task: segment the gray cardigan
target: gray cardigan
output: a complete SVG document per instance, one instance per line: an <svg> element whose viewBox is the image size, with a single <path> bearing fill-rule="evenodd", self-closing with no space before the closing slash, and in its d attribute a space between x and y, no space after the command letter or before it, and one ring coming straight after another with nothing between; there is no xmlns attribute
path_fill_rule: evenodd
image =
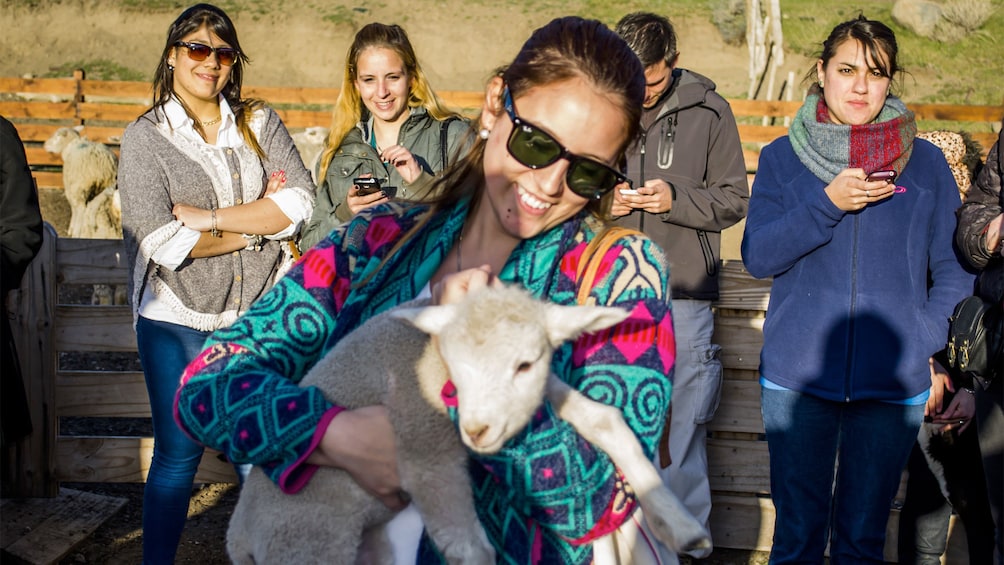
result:
<svg viewBox="0 0 1004 565"><path fill-rule="evenodd" d="M174 271L153 261L153 255L183 227L172 215L173 205L180 203L205 209L227 207L256 200L261 196L267 183L266 171L284 170L287 178L284 190L297 190L312 203L314 195L314 185L286 129L275 111L265 108L254 112L250 126L267 157L264 163L250 147L230 148L198 143L172 130L162 112L151 111L129 125L123 134L118 179L122 208L123 231L130 271L130 293L135 317L146 285L189 327L207 332L229 325L273 284L289 254L287 242L266 239L262 250L246 249L215 257L186 259Z"/></svg>

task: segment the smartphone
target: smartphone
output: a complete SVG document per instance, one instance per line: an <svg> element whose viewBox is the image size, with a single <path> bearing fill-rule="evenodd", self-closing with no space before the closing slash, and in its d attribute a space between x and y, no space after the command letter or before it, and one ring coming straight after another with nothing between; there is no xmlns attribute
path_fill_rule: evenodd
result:
<svg viewBox="0 0 1004 565"><path fill-rule="evenodd" d="M620 193L624 195L635 195L639 194L637 189L629 188L625 189L620 189Z"/></svg>
<svg viewBox="0 0 1004 565"><path fill-rule="evenodd" d="M358 178L354 178L352 182L358 187L357 195L362 196L368 195L382 191L380 180L372 177L364 178L360 177Z"/></svg>
<svg viewBox="0 0 1004 565"><path fill-rule="evenodd" d="M880 171L875 171L871 173L867 176L866 180L870 182L884 180L891 183L896 179L897 173L893 170L882 170Z"/></svg>

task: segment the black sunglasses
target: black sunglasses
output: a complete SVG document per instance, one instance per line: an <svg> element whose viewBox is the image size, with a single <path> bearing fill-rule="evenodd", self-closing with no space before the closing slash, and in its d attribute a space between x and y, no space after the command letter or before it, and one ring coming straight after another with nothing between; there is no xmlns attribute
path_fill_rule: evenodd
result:
<svg viewBox="0 0 1004 565"><path fill-rule="evenodd" d="M177 47L186 47L189 58L194 61L201 62L207 59L211 53L215 52L217 60L221 66L232 66L235 62L238 55L238 51L229 47L223 47L215 48L202 44L198 43L178 41L174 45Z"/></svg>
<svg viewBox="0 0 1004 565"><path fill-rule="evenodd" d="M595 160L572 153L548 133L518 117L508 86L505 86L503 100L505 109L514 125L507 143L507 148L511 156L523 165L535 169L549 166L563 157L570 162L566 175L566 183L573 193L588 199L599 199L617 185L627 180L625 176L611 167Z"/></svg>

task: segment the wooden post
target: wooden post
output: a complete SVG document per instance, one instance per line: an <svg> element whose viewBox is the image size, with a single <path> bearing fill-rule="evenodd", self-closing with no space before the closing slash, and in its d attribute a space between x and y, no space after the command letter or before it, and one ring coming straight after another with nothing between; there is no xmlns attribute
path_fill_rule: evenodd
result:
<svg viewBox="0 0 1004 565"><path fill-rule="evenodd" d="M12 293L11 310L15 317L11 322L14 337L22 369L33 427L32 434L11 447L9 463L12 480L3 485L4 497L21 498L57 497L59 488L55 475L57 422L55 406L55 379L57 358L53 345L55 304L57 300L56 231L50 224L44 223L43 244L39 253L31 264L18 290Z"/></svg>

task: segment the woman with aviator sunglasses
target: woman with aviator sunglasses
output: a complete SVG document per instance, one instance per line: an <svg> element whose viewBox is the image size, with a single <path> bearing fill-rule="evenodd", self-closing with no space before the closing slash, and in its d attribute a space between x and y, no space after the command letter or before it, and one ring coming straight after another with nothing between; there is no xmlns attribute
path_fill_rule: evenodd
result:
<svg viewBox="0 0 1004 565"><path fill-rule="evenodd" d="M421 200L431 197L430 187L433 176L454 162L460 153L469 146L471 130L467 119L442 104L429 83L405 30L399 26L373 22L363 27L355 36L346 56L343 82L333 113L328 139L317 164L318 196L313 216L303 231L300 246L305 250L320 241L335 227L348 220L358 211L385 202L390 198ZM356 183L356 178L372 178L381 183L376 190L363 191Z"/></svg>
<svg viewBox="0 0 1004 565"><path fill-rule="evenodd" d="M480 134L469 153L437 181L442 195L423 203L392 201L363 211L308 251L268 295L232 326L211 336L205 351L187 368L177 402L177 420L192 437L223 451L233 460L255 462L287 493L301 491L318 465L340 467L392 509L404 507L387 410L380 405L347 411L312 387L297 387L297 382L341 337L377 313L417 297L430 296L433 303L455 302L469 291L500 282L521 285L539 298L562 304L576 304L576 269L588 244L602 230L612 191L623 177L616 170L637 130L645 87L642 66L624 41L600 22L567 16L536 30L513 61L489 81L480 118ZM629 522L636 502L611 462L545 407L531 425L493 457L472 457L471 476L479 517L502 562L591 563L591 541ZM666 265L660 249L642 235L624 237L606 252L590 295L597 304L628 308L634 315L605 332L563 345L552 362L555 374L585 394L618 407L651 456L660 434L669 400L675 354ZM436 563L443 561L426 538L411 562ZM204 402L209 398L223 398L229 387L246 385L247 394L228 402ZM280 420L297 424L277 428L256 423ZM373 355L394 355L375 342ZM325 533L305 531L303 535L321 537Z"/></svg>
<svg viewBox="0 0 1004 565"><path fill-rule="evenodd" d="M312 211L314 186L280 118L259 101L241 98L242 75L248 57L242 52L234 26L226 14L217 7L201 3L186 10L172 23L154 81L152 108L128 126L123 137L118 180L139 353L150 398L155 444L144 494L143 535L144 563L172 563L187 515L194 477L204 449L185 435L173 420L173 404L181 372L200 350L209 333L230 324L275 283L282 269L292 262L289 243Z"/></svg>

